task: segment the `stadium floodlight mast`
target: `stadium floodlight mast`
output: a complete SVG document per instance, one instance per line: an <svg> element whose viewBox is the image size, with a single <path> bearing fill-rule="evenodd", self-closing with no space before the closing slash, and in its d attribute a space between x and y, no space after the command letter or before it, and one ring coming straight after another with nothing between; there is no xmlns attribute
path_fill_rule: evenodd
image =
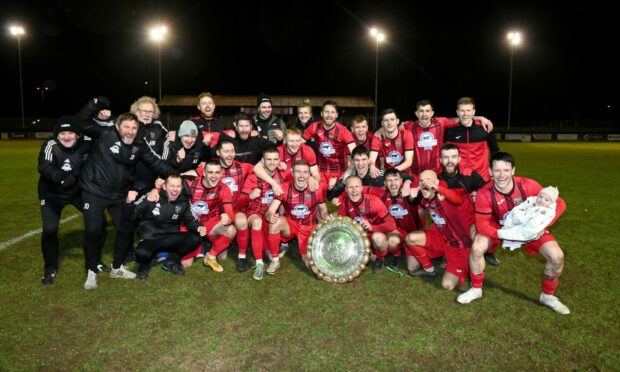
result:
<svg viewBox="0 0 620 372"><path fill-rule="evenodd" d="M36 90L40 92L41 94L41 115L45 114L44 113L45 101L45 93L50 89L46 86L42 86L40 87L36 87Z"/></svg>
<svg viewBox="0 0 620 372"><path fill-rule="evenodd" d="M158 68L159 94L158 98L161 103L162 97L162 79L161 68L162 64L161 53L161 45L164 40L166 35L168 31L167 27L164 25L158 25L151 28L149 32L150 37L153 41L157 43L158 47Z"/></svg>
<svg viewBox="0 0 620 372"><path fill-rule="evenodd" d="M23 27L19 25L9 25L9 30L12 35L16 37L17 41L18 60L19 70L20 95L21 107L21 114L22 128L25 129L25 121L24 106L23 83L21 61L21 37L26 33Z"/></svg>
<svg viewBox="0 0 620 372"><path fill-rule="evenodd" d="M511 117L512 90L513 72L513 64L515 48L519 47L522 43L523 39L521 33L517 31L512 31L507 34L507 38L509 41L511 53L510 56L510 66L509 89L508 112L507 126L507 130L510 131Z"/></svg>
<svg viewBox="0 0 620 372"><path fill-rule="evenodd" d="M376 42L375 65L375 89L374 100L375 106L374 111L373 124L376 129L377 121L378 95L378 77L379 55L379 44L384 41L386 38L385 34L378 29L374 27L370 29L370 35L374 38Z"/></svg>

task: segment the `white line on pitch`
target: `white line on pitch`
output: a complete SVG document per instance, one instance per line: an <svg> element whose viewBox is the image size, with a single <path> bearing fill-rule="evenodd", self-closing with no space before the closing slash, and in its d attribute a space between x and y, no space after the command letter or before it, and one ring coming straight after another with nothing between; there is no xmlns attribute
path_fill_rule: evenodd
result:
<svg viewBox="0 0 620 372"><path fill-rule="evenodd" d="M42 232L42 228L32 230L22 235L4 242L0 243L0 250L2 250L12 245L30 237L34 235L40 234ZM60 224L67 222L78 217L79 215L80 214L75 214L67 217L60 221Z"/></svg>

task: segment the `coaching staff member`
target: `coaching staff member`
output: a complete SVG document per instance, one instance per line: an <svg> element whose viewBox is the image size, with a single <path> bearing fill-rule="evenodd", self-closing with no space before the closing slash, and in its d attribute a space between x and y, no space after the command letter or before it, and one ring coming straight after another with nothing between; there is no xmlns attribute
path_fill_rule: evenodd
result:
<svg viewBox="0 0 620 372"><path fill-rule="evenodd" d="M112 217L117 230L114 246L114 259L110 276L114 278L133 279L137 275L128 270L122 263L125 256L132 229L131 222L122 217L122 205L125 197L132 186L137 163L141 161L164 179L174 170L153 154L143 140L137 139L139 121L135 114L125 113L118 116L114 126L102 127L94 120L100 111L110 109L110 103L106 97L98 97L89 101L77 116L82 132L93 139L92 148L81 175L79 184L82 190L83 208L85 231L84 245L87 276L84 286L87 290L97 288L97 265L99 261L102 247L100 241L102 217L106 208Z"/></svg>

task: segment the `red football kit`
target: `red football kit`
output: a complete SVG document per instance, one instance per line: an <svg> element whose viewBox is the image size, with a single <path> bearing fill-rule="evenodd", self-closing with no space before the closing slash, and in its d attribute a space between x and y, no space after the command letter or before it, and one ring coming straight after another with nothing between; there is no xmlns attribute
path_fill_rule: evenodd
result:
<svg viewBox="0 0 620 372"><path fill-rule="evenodd" d="M437 173L441 173L442 169L440 162L440 150L443 145L444 135L446 127L451 126L458 125L458 120L441 117L433 117L428 127L421 127L418 120L405 122L403 126L405 130L412 133L414 142L414 158L412 168L412 173L417 174L428 169L433 170Z"/></svg>
<svg viewBox="0 0 620 372"><path fill-rule="evenodd" d="M307 252L307 242L310 234L318 222L318 216L317 209L319 205L325 203L325 196L326 192L324 183L319 183L319 189L315 192L309 191L307 187L303 190L299 190L295 187L294 182L282 184L283 193L275 198L281 202L285 211L285 215L290 231L290 235L285 237L278 233L274 234L269 234L269 245L272 256L278 254L280 241L283 240L287 241L297 237L298 241L299 252L303 257Z"/></svg>
<svg viewBox="0 0 620 372"><path fill-rule="evenodd" d="M537 195L542 190L542 186L537 182L529 178L515 176L513 179L513 188L509 193L504 194L496 190L492 181L479 190L476 196L475 217L477 232L487 237L491 238L491 245L496 245L500 243L497 232L502 226L507 213L511 211L514 207L525 201L528 197ZM552 234L547 229L539 239L529 242L524 245L526 251L530 254L537 253L545 243L556 240ZM560 280L550 280L543 276L542 282L543 292L550 295L554 293L556 288ZM483 272L480 274L471 273L470 277L471 281L472 287L481 289L485 274ZM565 202L560 197L556 201L556 214L554 219L549 226L555 222L562 215L566 208Z"/></svg>
<svg viewBox="0 0 620 372"><path fill-rule="evenodd" d="M307 141L314 139L318 149L318 165L321 172L330 174L330 177L339 177L346 169L348 165L345 149L349 146L347 145L355 142L351 133L347 128L338 122L331 129L326 130L323 125L323 121L318 121L311 124L303 133L303 138Z"/></svg>
<svg viewBox="0 0 620 372"><path fill-rule="evenodd" d="M278 150L280 158L280 162L284 162L289 170L293 170L292 169L295 163L298 159L302 159L308 163L310 167L317 165L316 155L313 149L309 146L305 144L302 144L296 154L290 154L287 148L286 144L281 144L283 145L278 146Z"/></svg>
<svg viewBox="0 0 620 372"><path fill-rule="evenodd" d="M391 139L384 133L381 143L381 150L379 155L385 159L384 166L385 169L389 169L394 168L401 164L405 159L405 152L414 150L413 136L411 132L406 131L402 128L399 128L396 137ZM401 171L403 174L411 174L411 168Z"/></svg>

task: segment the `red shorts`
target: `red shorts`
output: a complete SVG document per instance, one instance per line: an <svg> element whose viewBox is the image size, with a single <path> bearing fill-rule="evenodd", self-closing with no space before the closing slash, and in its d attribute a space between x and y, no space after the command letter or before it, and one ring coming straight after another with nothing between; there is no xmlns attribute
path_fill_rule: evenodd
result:
<svg viewBox="0 0 620 372"><path fill-rule="evenodd" d="M434 225L430 228L423 230L425 234L426 239L426 243L424 246L427 252L429 259L433 259L437 258L442 257L446 254L446 245L442 235L441 234Z"/></svg>
<svg viewBox="0 0 620 372"><path fill-rule="evenodd" d="M542 236L538 239L524 244L525 251L529 254L533 254L538 253L541 247L546 243L551 241L555 241L555 239L551 233L546 229ZM490 238L491 242L490 246L493 247L498 246L502 241L498 239L491 239Z"/></svg>
<svg viewBox="0 0 620 372"><path fill-rule="evenodd" d="M304 256L307 252L307 247L308 239L311 233L316 225L303 225L288 217L286 217L290 232L290 236L286 237L282 235L282 241L286 242L291 240L296 237L298 240L298 246L300 255Z"/></svg>
<svg viewBox="0 0 620 372"><path fill-rule="evenodd" d="M469 273L469 257L471 250L470 248L457 248L447 245L446 246L446 260L447 262L446 271L458 277L459 279L459 286L463 284L468 277Z"/></svg>
<svg viewBox="0 0 620 372"><path fill-rule="evenodd" d="M198 221L206 227L207 235L204 237L212 242L213 238L208 235L221 220L220 216L216 218L202 219ZM183 257L182 260L186 260L190 258L196 257L202 250L202 245L200 245L193 251L192 251ZM182 225L180 231L188 231L186 227Z"/></svg>

